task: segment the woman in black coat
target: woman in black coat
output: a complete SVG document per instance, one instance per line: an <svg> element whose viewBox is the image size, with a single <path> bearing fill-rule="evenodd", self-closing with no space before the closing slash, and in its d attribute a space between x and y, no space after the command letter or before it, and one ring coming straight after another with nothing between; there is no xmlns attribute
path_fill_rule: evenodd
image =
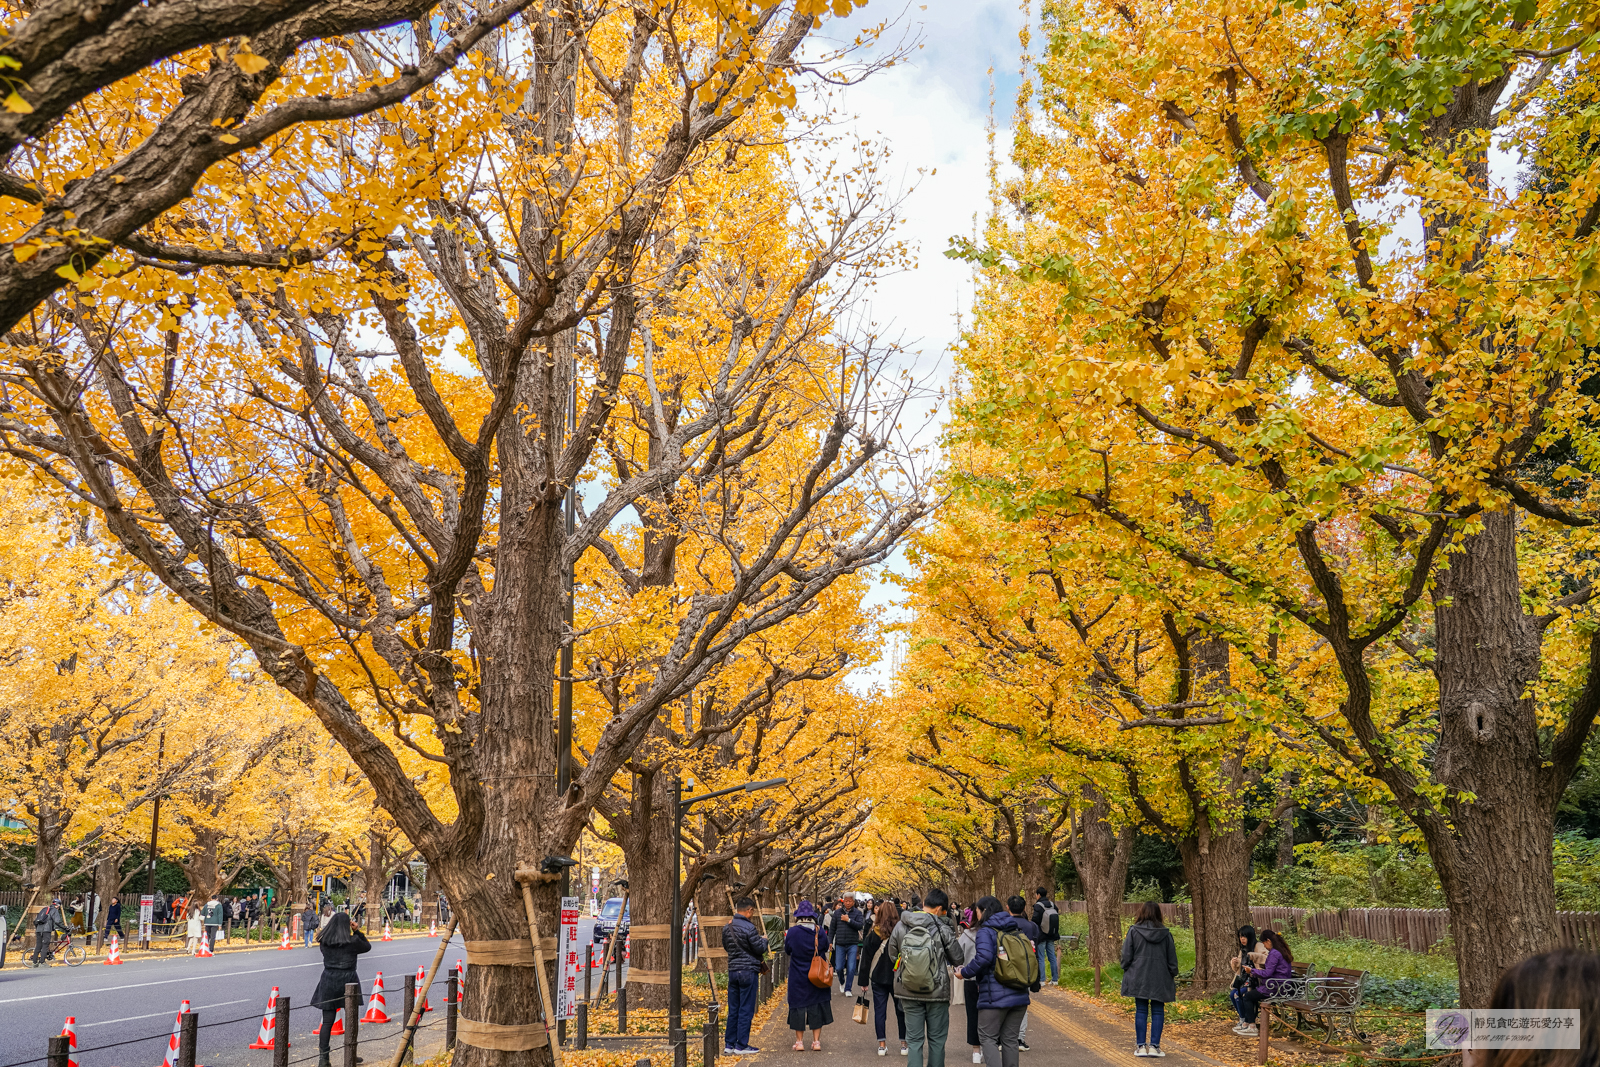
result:
<svg viewBox="0 0 1600 1067"><path fill-rule="evenodd" d="M1179 967L1172 933L1164 926L1159 903L1145 902L1140 906L1135 923L1127 932L1121 954L1123 972L1121 995L1135 999L1135 1015L1136 1057L1165 1057L1160 1045L1164 1022L1164 1004L1176 1000L1175 980ZM1151 1039L1146 1043L1146 1021Z"/></svg>
<svg viewBox="0 0 1600 1067"><path fill-rule="evenodd" d="M360 982L356 968L357 956L371 950L371 944L361 930L353 928L347 913L337 912L317 935L323 957L324 969L311 1002L322 1010L322 1022L319 1035L319 1067L330 1067L330 1043L331 1033L338 1010L344 1006L345 985Z"/></svg>

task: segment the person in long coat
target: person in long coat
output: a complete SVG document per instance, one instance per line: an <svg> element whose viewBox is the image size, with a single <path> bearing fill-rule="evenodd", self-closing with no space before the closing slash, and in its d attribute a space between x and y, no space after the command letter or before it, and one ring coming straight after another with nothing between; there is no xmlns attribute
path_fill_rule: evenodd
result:
<svg viewBox="0 0 1600 1067"><path fill-rule="evenodd" d="M1175 945L1171 932L1164 926L1159 903L1146 902L1141 905L1134 924L1127 933L1121 952L1123 972L1121 995L1135 999L1135 1015L1136 1057L1165 1057L1160 1045L1164 1020L1164 1004L1176 1000L1175 978L1179 969ZM1145 1042L1147 1020L1149 1025L1149 1043Z"/></svg>
<svg viewBox="0 0 1600 1067"><path fill-rule="evenodd" d="M831 986L817 987L810 982L808 975L812 960L819 955L826 961L830 947L829 935L822 928L815 907L808 901L803 900L796 906L794 923L785 934L785 946L789 959L787 990L789 1028L795 1032L794 1051L804 1050L804 1031L809 1028L812 1033L812 1050L821 1051L820 1028L832 1023Z"/></svg>
<svg viewBox="0 0 1600 1067"><path fill-rule="evenodd" d="M337 912L318 933L317 938L323 957L324 968L311 1002L321 1010L322 1022L319 1035L319 1067L330 1067L330 1038L337 1012L344 1006L345 985L360 982L356 969L357 957L372 948L365 934L352 927L347 913Z"/></svg>

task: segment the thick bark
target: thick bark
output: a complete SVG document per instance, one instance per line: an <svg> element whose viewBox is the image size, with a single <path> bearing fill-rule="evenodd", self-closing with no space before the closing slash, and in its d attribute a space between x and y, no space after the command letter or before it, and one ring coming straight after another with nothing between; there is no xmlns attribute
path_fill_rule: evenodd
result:
<svg viewBox="0 0 1600 1067"><path fill-rule="evenodd" d="M629 878L631 923L632 927L667 927L672 920L671 906L673 858L672 841L672 775L648 769L636 776L631 807L621 817L611 822L624 855ZM670 965L669 941L666 937L640 934L631 939L631 966L640 971L666 973ZM629 1007L659 1009L667 1007L667 985L639 983L630 986Z"/></svg>
<svg viewBox="0 0 1600 1067"><path fill-rule="evenodd" d="M1195 987L1210 993L1228 987L1233 977L1229 959L1236 954L1236 928L1249 922L1248 886L1253 839L1237 827L1212 832L1209 815L1200 812L1196 833L1177 842L1192 897L1192 925L1196 952Z"/></svg>
<svg viewBox="0 0 1600 1067"><path fill-rule="evenodd" d="M1089 930L1087 943L1090 966L1103 966L1119 960L1122 935L1122 905L1136 831L1130 824L1113 830L1110 806L1096 788L1086 785L1082 792L1092 802L1089 808L1073 817L1073 825L1068 840L1073 861L1083 884Z"/></svg>

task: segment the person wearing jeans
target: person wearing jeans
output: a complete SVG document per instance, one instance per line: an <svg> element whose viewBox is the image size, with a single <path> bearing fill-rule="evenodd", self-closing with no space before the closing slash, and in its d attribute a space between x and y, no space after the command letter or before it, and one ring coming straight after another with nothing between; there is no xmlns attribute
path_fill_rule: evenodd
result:
<svg viewBox="0 0 1600 1067"><path fill-rule="evenodd" d="M1059 912L1044 886L1035 890L1036 899L1032 911L1032 922L1039 928L1041 935L1039 943L1042 980L1045 972L1045 964L1048 963L1051 984L1059 984L1059 965L1057 955L1057 943L1059 939Z"/></svg>
<svg viewBox="0 0 1600 1067"><path fill-rule="evenodd" d="M908 1067L944 1067L944 1046L948 1036L952 967L962 962L962 952L955 929L947 916L949 899L943 890L933 889L924 897L922 910L904 912L890 935L887 954L894 963L893 996L897 998L905 1013ZM936 966L932 990L913 990L906 987L902 945L909 931L924 927L943 954L943 960Z"/></svg>
<svg viewBox="0 0 1600 1067"><path fill-rule="evenodd" d="M902 1055L908 1055L907 1030L904 1009L893 994L894 960L888 955L888 940L899 921L900 912L894 902L885 900L876 909L861 952L863 989L870 988L872 994L874 1023L878 1042L878 1055L887 1056L887 1020L891 1004L896 1020Z"/></svg>
<svg viewBox="0 0 1600 1067"><path fill-rule="evenodd" d="M859 955L861 937L866 924L864 915L853 899L844 897L832 916L832 932L834 940L834 965L844 995L850 995L853 989Z"/></svg>
<svg viewBox="0 0 1600 1067"><path fill-rule="evenodd" d="M750 1029L756 1005L758 983L768 946L765 934L755 923L756 903L752 898L742 897L734 902L735 915L722 931L722 944L728 959L728 1015L724 1039L724 1053L730 1055L748 1054L759 1051L750 1045Z"/></svg>
<svg viewBox="0 0 1600 1067"><path fill-rule="evenodd" d="M1176 1000L1175 978L1178 972L1178 961L1172 933L1164 926L1159 903L1145 902L1140 906L1135 922L1126 935L1119 959L1124 971L1121 986L1121 995L1135 999L1135 1055L1141 1057L1165 1057L1160 1045L1164 1019L1164 1003Z"/></svg>

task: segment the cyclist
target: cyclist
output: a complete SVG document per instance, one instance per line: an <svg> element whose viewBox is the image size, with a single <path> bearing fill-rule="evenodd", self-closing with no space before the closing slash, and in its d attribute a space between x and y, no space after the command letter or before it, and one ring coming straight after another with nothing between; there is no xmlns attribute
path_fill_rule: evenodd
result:
<svg viewBox="0 0 1600 1067"><path fill-rule="evenodd" d="M68 929L66 925L59 894L55 894L49 903L42 907L35 917L34 924L35 945L33 959L35 967L47 959L53 958L52 944L55 931L66 933Z"/></svg>

